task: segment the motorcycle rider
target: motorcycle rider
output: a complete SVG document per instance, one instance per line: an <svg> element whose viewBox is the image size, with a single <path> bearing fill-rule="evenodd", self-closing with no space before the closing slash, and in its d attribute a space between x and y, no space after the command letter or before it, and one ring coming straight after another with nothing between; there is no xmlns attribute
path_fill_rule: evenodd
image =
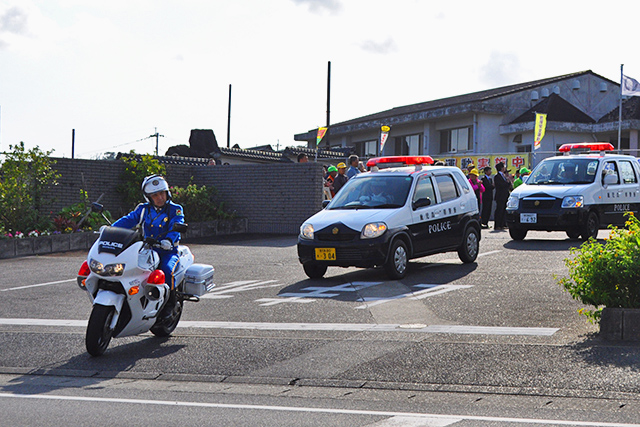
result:
<svg viewBox="0 0 640 427"><path fill-rule="evenodd" d="M141 203L133 211L114 222L112 226L117 227L132 229L141 224L143 236L153 238L159 242L159 247L154 247L160 258L159 268L164 272L166 282L173 291L175 286L173 273L177 268L179 261L177 249L180 238L180 233L172 230L174 223L184 223L183 207L172 202L168 183L162 176L155 174L146 177L143 181L141 187L143 195L147 203ZM174 292L171 292L173 299L175 299Z"/></svg>

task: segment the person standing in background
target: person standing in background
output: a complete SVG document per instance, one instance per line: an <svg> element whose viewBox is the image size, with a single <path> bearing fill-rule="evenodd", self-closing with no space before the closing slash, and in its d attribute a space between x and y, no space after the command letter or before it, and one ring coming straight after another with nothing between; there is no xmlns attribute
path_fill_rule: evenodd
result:
<svg viewBox="0 0 640 427"><path fill-rule="evenodd" d="M494 193L494 187L493 180L491 176L491 167L485 167L483 171L484 171L484 175L481 180L485 190L482 194L482 200L481 223L481 228L488 229L489 227L488 223L491 215L493 201L494 199L493 191Z"/></svg>

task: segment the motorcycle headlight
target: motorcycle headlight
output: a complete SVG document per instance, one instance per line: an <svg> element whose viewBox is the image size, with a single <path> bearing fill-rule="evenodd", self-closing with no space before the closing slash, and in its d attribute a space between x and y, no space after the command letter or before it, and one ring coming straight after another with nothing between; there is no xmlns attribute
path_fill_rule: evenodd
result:
<svg viewBox="0 0 640 427"><path fill-rule="evenodd" d="M313 225L306 223L300 227L300 236L305 239L312 240L314 239L314 229Z"/></svg>
<svg viewBox="0 0 640 427"><path fill-rule="evenodd" d="M361 236L363 239L374 238L381 236L387 229L386 223L381 222L377 222L375 223L370 223L365 225L362 231Z"/></svg>
<svg viewBox="0 0 640 427"><path fill-rule="evenodd" d="M107 276L121 276L123 273L125 268L125 264L119 263L104 265L96 260L92 259L89 264L91 271L98 275Z"/></svg>
<svg viewBox="0 0 640 427"><path fill-rule="evenodd" d="M517 196L510 196L508 199L506 209L510 209L514 210L518 208L519 202L519 200Z"/></svg>
<svg viewBox="0 0 640 427"><path fill-rule="evenodd" d="M566 196L568 197L564 197L562 203L561 207L564 208L578 208L582 207L584 203L584 199L583 196Z"/></svg>

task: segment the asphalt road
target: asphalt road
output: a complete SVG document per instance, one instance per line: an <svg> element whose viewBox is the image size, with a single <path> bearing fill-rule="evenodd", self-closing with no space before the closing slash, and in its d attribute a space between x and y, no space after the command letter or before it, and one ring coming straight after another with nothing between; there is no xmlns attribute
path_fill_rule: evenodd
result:
<svg viewBox="0 0 640 427"><path fill-rule="evenodd" d="M190 243L197 262L214 264L216 289L198 303L186 303L182 321L173 336L162 340L149 334L113 340L104 357L88 357L84 347L84 332L91 308L87 296L75 284L76 273L86 254L77 252L0 261L0 406L3 416L0 425L55 425L63 415L70 425L90 425L173 425L181 420L185 425L429 425L481 426L532 425L629 425L640 422L640 356L638 344L604 342L597 337L597 328L576 312L582 306L561 289L553 275L566 275L564 263L571 246L579 245L561 233L531 232L523 242L511 242L507 232L484 230L477 264L462 265L454 252L411 261L407 277L400 281L387 281L382 269L330 269L323 280L308 280L297 260L294 236L245 236Z"/></svg>

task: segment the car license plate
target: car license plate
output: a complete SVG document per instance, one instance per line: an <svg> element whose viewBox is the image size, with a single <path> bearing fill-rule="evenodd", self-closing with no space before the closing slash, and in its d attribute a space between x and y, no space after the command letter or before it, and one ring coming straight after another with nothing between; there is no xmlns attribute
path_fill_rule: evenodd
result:
<svg viewBox="0 0 640 427"><path fill-rule="evenodd" d="M520 216L520 223L537 223L537 214L535 213L521 213Z"/></svg>
<svg viewBox="0 0 640 427"><path fill-rule="evenodd" d="M335 248L315 248L315 259L325 261L336 260L336 255Z"/></svg>

